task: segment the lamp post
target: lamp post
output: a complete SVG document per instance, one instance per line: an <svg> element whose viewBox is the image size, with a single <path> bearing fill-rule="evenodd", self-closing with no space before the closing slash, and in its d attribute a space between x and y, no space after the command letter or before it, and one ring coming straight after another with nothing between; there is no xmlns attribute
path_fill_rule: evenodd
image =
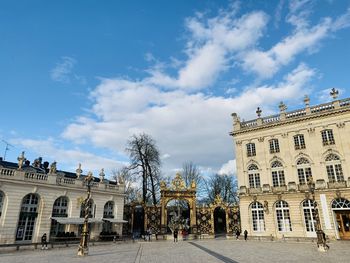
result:
<svg viewBox="0 0 350 263"><path fill-rule="evenodd" d="M317 245L319 251L326 252L329 248L330 247L326 244L326 240L322 228L319 216L318 206L316 201L315 198L315 184L312 177L310 177L308 181L308 186L310 194L311 192L312 198L311 200L314 208L314 210L313 217L316 222Z"/></svg>
<svg viewBox="0 0 350 263"><path fill-rule="evenodd" d="M85 200L83 201L84 209L84 221L83 228L77 255L80 256L84 256L88 255L88 238L89 232L88 225L89 211L89 207L91 196L91 184L93 180L92 172L89 172L85 180L87 187L87 196Z"/></svg>

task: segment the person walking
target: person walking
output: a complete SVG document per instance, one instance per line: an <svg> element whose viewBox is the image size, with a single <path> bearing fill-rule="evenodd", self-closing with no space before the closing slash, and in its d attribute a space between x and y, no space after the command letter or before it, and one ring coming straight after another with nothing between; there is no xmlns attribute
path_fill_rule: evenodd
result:
<svg viewBox="0 0 350 263"><path fill-rule="evenodd" d="M41 238L41 242L42 248L41 247L42 250L46 249L47 250L48 249L47 244L47 236L45 232Z"/></svg>
<svg viewBox="0 0 350 263"><path fill-rule="evenodd" d="M244 240L247 241L248 231L246 229L244 232Z"/></svg>
<svg viewBox="0 0 350 263"><path fill-rule="evenodd" d="M238 240L240 235L240 232L238 228L236 231L236 240Z"/></svg>
<svg viewBox="0 0 350 263"><path fill-rule="evenodd" d="M148 241L151 242L152 234L152 230L150 227L148 230Z"/></svg>
<svg viewBox="0 0 350 263"><path fill-rule="evenodd" d="M174 238L174 242L178 242L178 229L175 229L173 233Z"/></svg>

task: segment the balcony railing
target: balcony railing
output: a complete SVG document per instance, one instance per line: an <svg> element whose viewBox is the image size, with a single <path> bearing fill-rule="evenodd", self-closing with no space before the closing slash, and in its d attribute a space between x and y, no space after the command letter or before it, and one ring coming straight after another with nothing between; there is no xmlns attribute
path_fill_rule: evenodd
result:
<svg viewBox="0 0 350 263"><path fill-rule="evenodd" d="M65 177L60 174L48 174L42 173L30 172L23 170L12 169L6 168L0 168L0 179L10 179L16 181L24 181L31 182L37 184L44 184L46 185L51 184L64 187L71 187L78 188L87 187L84 181L78 179ZM107 182L101 184L100 182L93 182L92 187L104 191L110 191L123 193L124 189L118 185L114 184L110 184Z"/></svg>
<svg viewBox="0 0 350 263"><path fill-rule="evenodd" d="M275 192L284 192L288 189L287 188L284 184L284 186L277 186L272 188L272 191Z"/></svg>
<svg viewBox="0 0 350 263"><path fill-rule="evenodd" d="M0 175L9 176L14 176L14 170L10 169L6 169L4 168L0 170Z"/></svg>
<svg viewBox="0 0 350 263"><path fill-rule="evenodd" d="M346 185L346 181L339 181L337 182L328 182L328 188L346 188L347 184Z"/></svg>
<svg viewBox="0 0 350 263"><path fill-rule="evenodd" d="M249 193L251 194L255 194L262 193L262 188L260 187L256 188L249 188Z"/></svg>

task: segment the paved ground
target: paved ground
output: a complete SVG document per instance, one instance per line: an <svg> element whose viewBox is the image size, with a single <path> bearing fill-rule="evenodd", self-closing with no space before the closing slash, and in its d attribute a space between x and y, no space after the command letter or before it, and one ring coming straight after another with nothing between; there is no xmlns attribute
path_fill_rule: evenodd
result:
<svg viewBox="0 0 350 263"><path fill-rule="evenodd" d="M327 253L322 253L318 252L314 243L289 243L272 242L224 240L202 240L198 241L179 241L177 244L170 241L123 243L91 246L89 256L83 258L76 256L77 248L75 247L50 249L51 250L28 250L8 252L0 250L0 263L44 263L48 262L63 263L78 263L82 262L87 263L92 262L105 263L109 262L138 263L150 262L155 263L186 263L197 262L204 263L209 262L230 263L259 262L257 263L272 262L330 262L334 263L339 262L350 262L350 242L334 242L330 244L331 248Z"/></svg>

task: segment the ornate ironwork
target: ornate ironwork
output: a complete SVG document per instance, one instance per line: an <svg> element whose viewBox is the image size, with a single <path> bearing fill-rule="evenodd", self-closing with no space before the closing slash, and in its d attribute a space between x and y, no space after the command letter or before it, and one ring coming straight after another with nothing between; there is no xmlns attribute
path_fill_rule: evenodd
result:
<svg viewBox="0 0 350 263"><path fill-rule="evenodd" d="M82 234L79 247L78 250L78 256L84 256L88 255L88 250L89 252L88 246L88 242L89 230L88 226L89 210L89 206L91 198L91 187L93 179L92 173L90 171L85 179L87 188L87 196L85 200L83 201L84 207L84 222L83 227Z"/></svg>
<svg viewBox="0 0 350 263"><path fill-rule="evenodd" d="M146 224L148 230L149 228L152 232L152 233L156 234L160 233L161 229L161 207L157 206L153 206L149 207L146 207L145 211L146 215Z"/></svg>

